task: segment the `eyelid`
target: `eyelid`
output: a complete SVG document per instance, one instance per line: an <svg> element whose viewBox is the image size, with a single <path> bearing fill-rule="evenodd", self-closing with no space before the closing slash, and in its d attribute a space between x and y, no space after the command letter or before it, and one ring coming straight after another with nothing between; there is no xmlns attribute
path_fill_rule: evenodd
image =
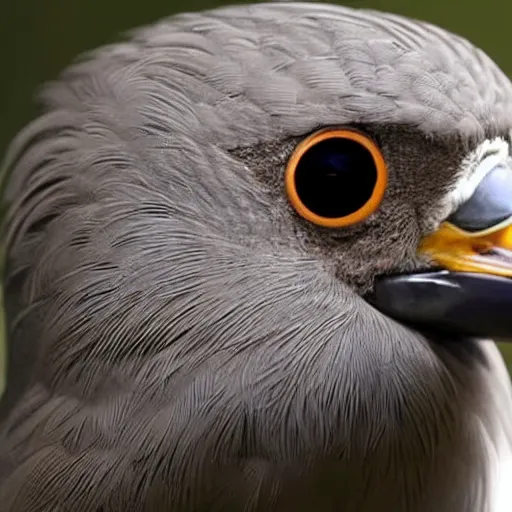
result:
<svg viewBox="0 0 512 512"><path fill-rule="evenodd" d="M285 173L285 189L290 202L299 215L314 224L330 228L337 228L349 226L362 221L375 212L382 202L387 187L388 173L387 166L381 151L373 140L363 133L352 129L325 129L317 132L308 137L299 144L289 160ZM369 152L375 164L377 178L370 198L362 207L348 215L342 217L330 218L321 216L308 209L299 196L295 184L295 173L299 163L308 150L320 142L335 138L347 139L358 143Z"/></svg>

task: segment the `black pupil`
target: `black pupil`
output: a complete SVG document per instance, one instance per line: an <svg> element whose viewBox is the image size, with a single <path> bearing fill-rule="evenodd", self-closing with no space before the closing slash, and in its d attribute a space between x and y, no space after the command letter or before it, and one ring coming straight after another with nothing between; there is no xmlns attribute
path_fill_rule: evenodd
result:
<svg viewBox="0 0 512 512"><path fill-rule="evenodd" d="M370 152L358 142L344 138L332 138L320 142L306 151L302 156L296 168L295 177L296 190L300 199L309 210L318 215L327 218L333 218L344 217L357 211L367 203L371 196L377 180L377 171L374 160Z"/></svg>

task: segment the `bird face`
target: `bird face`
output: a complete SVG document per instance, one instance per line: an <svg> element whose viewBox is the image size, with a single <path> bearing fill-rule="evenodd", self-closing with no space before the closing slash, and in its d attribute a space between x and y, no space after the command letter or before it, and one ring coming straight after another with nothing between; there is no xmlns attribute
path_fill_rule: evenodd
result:
<svg viewBox="0 0 512 512"><path fill-rule="evenodd" d="M375 116L374 112L363 112L356 122L327 126L302 137L288 137L276 144L237 149L231 153L251 170L274 205L281 206L280 226L288 225L305 254L311 254L331 274L367 298L380 310L402 321L424 327L447 330L456 335L508 337L512 328L508 313L509 280L495 276L511 277L512 269L509 251L511 234L510 133L504 128L501 133L482 129L479 136L465 134L462 130L427 132L416 126L388 123L384 120L365 123L366 116ZM385 90L378 73L359 86L356 95L369 94L376 89L390 98L392 90ZM421 65L436 67L438 54L434 52L431 63L425 58ZM435 117L428 95L424 107L430 116ZM428 84L428 79L417 79L413 86ZM411 50L407 55L414 63L415 52ZM429 269L445 269L441 272L425 272ZM405 77L393 77L399 82L406 82ZM376 66L379 71L386 65Z"/></svg>
<svg viewBox="0 0 512 512"><path fill-rule="evenodd" d="M512 85L495 64L468 42L432 26L394 16L323 5L286 3L233 8L178 16L137 32L128 42L105 48L76 63L43 92L44 114L17 137L6 157L6 167L12 171L8 187L6 296L11 372L0 410L0 501L9 512L38 510L40 506L76 510L210 510L464 512L468 510L511 510L497 475L512 454L510 383L494 346L465 336L493 334L487 315L504 308L486 306L480 297L507 305L510 207L510 130L512 126ZM497 325L510 335L510 324L501 313Z"/></svg>
<svg viewBox="0 0 512 512"><path fill-rule="evenodd" d="M510 255L511 183L509 139L502 137L485 140L473 147L451 137L434 140L420 132L397 126L349 126L327 127L303 139L288 142L279 162L275 157L275 148L235 152L263 184L274 204L280 204L284 211L280 222L288 224L298 238L303 251L320 260L327 271L369 299L374 306L404 322L450 330L454 334L506 337L512 332L508 312L509 280L487 276L510 276L512 271ZM430 268L440 268L458 272L426 272ZM436 303L435 310L429 304Z"/></svg>
<svg viewBox="0 0 512 512"><path fill-rule="evenodd" d="M296 246L322 264L324 269L362 295L372 291L376 277L382 274L408 271L429 266L431 260L422 256L419 248L422 240L448 217L457 192L458 182L463 180L465 147L452 139L432 140L419 132L399 126L365 126L353 125L326 127L304 137L295 137L281 146L285 151L278 152L275 147L237 150L235 154L254 174L263 185L272 202L280 207L280 226L287 225ZM370 144L381 160L377 165L371 154L361 144ZM311 204L311 209L321 213L315 216L302 204L301 197ZM379 194L370 211L366 208L372 202L372 193ZM422 194L418 194L418 183L422 183ZM354 133L358 136L358 141L351 140ZM427 150L432 159L424 159ZM323 211L331 217L322 216Z"/></svg>

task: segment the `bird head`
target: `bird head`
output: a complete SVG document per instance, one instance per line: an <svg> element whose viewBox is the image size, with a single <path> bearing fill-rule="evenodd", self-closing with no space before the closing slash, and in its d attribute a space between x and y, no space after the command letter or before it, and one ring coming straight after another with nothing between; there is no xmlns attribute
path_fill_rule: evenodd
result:
<svg viewBox="0 0 512 512"><path fill-rule="evenodd" d="M512 331L508 315L512 261L508 251L511 239L510 82L485 54L463 39L428 24L404 22L399 16L339 10L336 16L328 6L308 6L309 15L298 5L253 7L262 21L241 40L234 33L217 42L223 50L186 64L177 56L184 73L194 77L182 86L180 100L194 103L194 111L179 112L182 124L189 115L192 124L179 130L193 141L224 152L226 176L209 185L211 193L221 198L231 189L226 205L230 213L238 212L231 235L246 244L267 244L293 259L307 258L325 272L367 299L375 307L398 320L427 328L449 330L452 334L508 337ZM235 16L241 27L251 26L250 16L230 7L217 12L217 16ZM222 223L228 212L221 208L205 215ZM270 13L282 16L292 12L293 24L287 28ZM197 18L180 17L178 25L191 30ZM154 32L140 32L140 38L151 37ZM158 123L168 113L162 108ZM174 130L170 123L161 130ZM239 63L237 54L248 60ZM154 101L162 98L155 90ZM210 96L218 99L213 107Z"/></svg>
<svg viewBox="0 0 512 512"><path fill-rule="evenodd" d="M512 170L511 166L512 84L491 59L464 39L432 26L393 15L315 4L286 3L224 8L210 12L180 15L135 32L127 42L98 50L73 65L43 91L44 113L18 136L7 155L6 165L12 172L8 187L6 298L14 366L5 401L19 410L47 400L55 404L31 413L46 446L60 444L63 458L92 442L114 454L119 475L155 475L179 489L176 504L195 498L211 505L210 489L224 488L222 468L231 467L230 482L239 482L241 504L260 480L299 460L301 468L326 455L345 462L355 486L398 466L388 490L366 485L354 503L378 502L384 491L412 506L388 510L416 510L413 505L431 494L434 511L444 495L449 503L468 503L468 472L481 469L473 435L483 423L494 429L494 402L472 399L493 386L480 375L480 357L463 366L461 347L455 355L444 350L453 337L510 335L511 261ZM112 479L112 466L97 458L76 458L65 467L77 471L76 494L89 473L100 488ZM4 487L11 497L31 481L24 499L49 493L43 472L26 467ZM230 464L233 460L265 461L240 475ZM54 464L53 452L38 451L36 468ZM442 480L440 469L462 459L468 463ZM69 500L69 486L51 487L52 499ZM112 490L87 494L99 509ZM119 501L146 485L119 486ZM33 401L21 400L20 390L35 384ZM83 419L74 399L91 404ZM37 338L37 350L20 350L24 343ZM69 414L69 420L53 421L47 415ZM491 389L488 395L499 401L505 394ZM326 501L339 491L323 492ZM436 481L435 493L423 492ZM23 470L28 479L15 478Z"/></svg>

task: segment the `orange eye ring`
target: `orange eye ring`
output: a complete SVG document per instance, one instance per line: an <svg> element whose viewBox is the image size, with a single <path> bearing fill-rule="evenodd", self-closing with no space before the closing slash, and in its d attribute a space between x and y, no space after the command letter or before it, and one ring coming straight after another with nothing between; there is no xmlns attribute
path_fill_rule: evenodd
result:
<svg viewBox="0 0 512 512"><path fill-rule="evenodd" d="M285 189L289 200L292 206L301 217L317 225L330 228L346 227L361 222L375 212L382 202L387 187L388 177L387 165L381 152L375 143L363 133L349 129L326 129L314 133L299 144L289 160L285 173ZM374 165L376 178L371 194L364 204L354 211L346 215L334 217L319 215L306 206L297 191L296 176L299 165L305 154L313 147L330 139L342 139L352 141L358 144L369 153Z"/></svg>

